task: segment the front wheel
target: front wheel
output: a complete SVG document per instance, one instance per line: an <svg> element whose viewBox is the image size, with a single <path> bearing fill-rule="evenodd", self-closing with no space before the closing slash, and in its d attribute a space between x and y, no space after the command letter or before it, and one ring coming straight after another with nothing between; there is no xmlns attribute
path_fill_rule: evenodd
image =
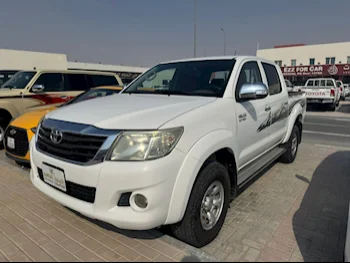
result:
<svg viewBox="0 0 350 263"><path fill-rule="evenodd" d="M230 199L230 191L231 187L229 175L227 169L221 164L217 162L213 162L208 165L200 172L192 190L183 220L179 223L172 226L171 227L173 234L180 240L197 248L203 247L213 241L219 233L225 220L229 205Z"/></svg>
<svg viewBox="0 0 350 263"><path fill-rule="evenodd" d="M7 126L5 123L5 120L4 122L1 118L0 121L0 149L3 149L4 147L4 143L3 145L5 135L5 131Z"/></svg>
<svg viewBox="0 0 350 263"><path fill-rule="evenodd" d="M300 141L300 131L298 126L296 124L293 128L289 141L285 144L286 152L281 156L280 161L283 163L293 163L295 159L297 154Z"/></svg>

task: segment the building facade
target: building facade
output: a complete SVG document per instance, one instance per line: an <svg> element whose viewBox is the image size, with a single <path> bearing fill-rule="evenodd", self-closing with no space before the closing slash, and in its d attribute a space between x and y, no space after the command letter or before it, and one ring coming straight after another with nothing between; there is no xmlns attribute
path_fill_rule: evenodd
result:
<svg viewBox="0 0 350 263"><path fill-rule="evenodd" d="M257 51L257 56L275 61L281 68L284 76L296 85L304 85L308 78L330 77L338 80L342 80L345 83L350 83L350 42L344 42L340 43L336 43L315 45L308 45L302 44L278 46L270 49L262 49Z"/></svg>

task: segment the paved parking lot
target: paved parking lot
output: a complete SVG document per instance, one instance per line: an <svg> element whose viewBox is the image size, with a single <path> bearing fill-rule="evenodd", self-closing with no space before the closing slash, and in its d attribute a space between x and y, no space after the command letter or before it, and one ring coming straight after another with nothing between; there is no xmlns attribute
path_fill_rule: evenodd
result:
<svg viewBox="0 0 350 263"><path fill-rule="evenodd" d="M193 249L155 231L139 232L121 231L110 226L83 218L64 208L40 193L30 184L28 170L20 169L5 158L2 151L0 156L0 261L154 261L182 261L191 254L199 255L202 260L214 260L205 257L209 255L225 261L341 261L343 254L350 194L349 188L350 182L350 150L317 146L303 143L296 161L293 165L276 164L241 194L231 205L225 225L218 238L208 246L200 250Z"/></svg>
<svg viewBox="0 0 350 263"><path fill-rule="evenodd" d="M97 222L92 222L83 218L64 208L37 191L30 183L28 170L21 170L5 158L1 151L0 159L0 262L5 261L124 261L153 261L168 262L180 261L189 254L163 240L163 238L157 231L137 232L122 232L110 226Z"/></svg>
<svg viewBox="0 0 350 263"><path fill-rule="evenodd" d="M224 229L216 240L203 250L225 261L257 261L261 262L282 261L307 261L311 262L324 261L339 261L343 260L350 195L350 149L342 150L326 147L319 147L309 144L302 144L296 161L293 165L276 164L266 173L245 191L232 203Z"/></svg>

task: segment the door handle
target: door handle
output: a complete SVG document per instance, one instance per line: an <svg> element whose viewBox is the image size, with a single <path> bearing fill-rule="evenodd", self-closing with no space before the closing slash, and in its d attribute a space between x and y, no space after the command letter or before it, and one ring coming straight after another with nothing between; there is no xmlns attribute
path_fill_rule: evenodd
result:
<svg viewBox="0 0 350 263"><path fill-rule="evenodd" d="M266 113L267 112L271 110L271 106L266 106L265 109Z"/></svg>

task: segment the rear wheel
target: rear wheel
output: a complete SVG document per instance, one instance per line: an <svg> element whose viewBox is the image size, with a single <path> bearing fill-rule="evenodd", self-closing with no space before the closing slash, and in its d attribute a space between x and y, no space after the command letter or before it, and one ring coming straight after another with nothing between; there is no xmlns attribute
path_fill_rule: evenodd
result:
<svg viewBox="0 0 350 263"><path fill-rule="evenodd" d="M289 141L285 144L286 152L281 156L280 161L280 162L285 163L293 163L295 159L297 154L300 141L300 131L298 126L296 125L295 125L291 134Z"/></svg>
<svg viewBox="0 0 350 263"><path fill-rule="evenodd" d="M337 106L337 104L331 104L329 107L330 112L331 111L335 111Z"/></svg>
<svg viewBox="0 0 350 263"><path fill-rule="evenodd" d="M230 191L231 187L229 175L227 169L221 164L217 162L212 162L200 172L192 190L192 191L183 220L179 223L172 226L171 227L173 233L178 239L195 247L200 248L210 243L216 238L220 231L225 220L229 205L230 199Z"/></svg>

